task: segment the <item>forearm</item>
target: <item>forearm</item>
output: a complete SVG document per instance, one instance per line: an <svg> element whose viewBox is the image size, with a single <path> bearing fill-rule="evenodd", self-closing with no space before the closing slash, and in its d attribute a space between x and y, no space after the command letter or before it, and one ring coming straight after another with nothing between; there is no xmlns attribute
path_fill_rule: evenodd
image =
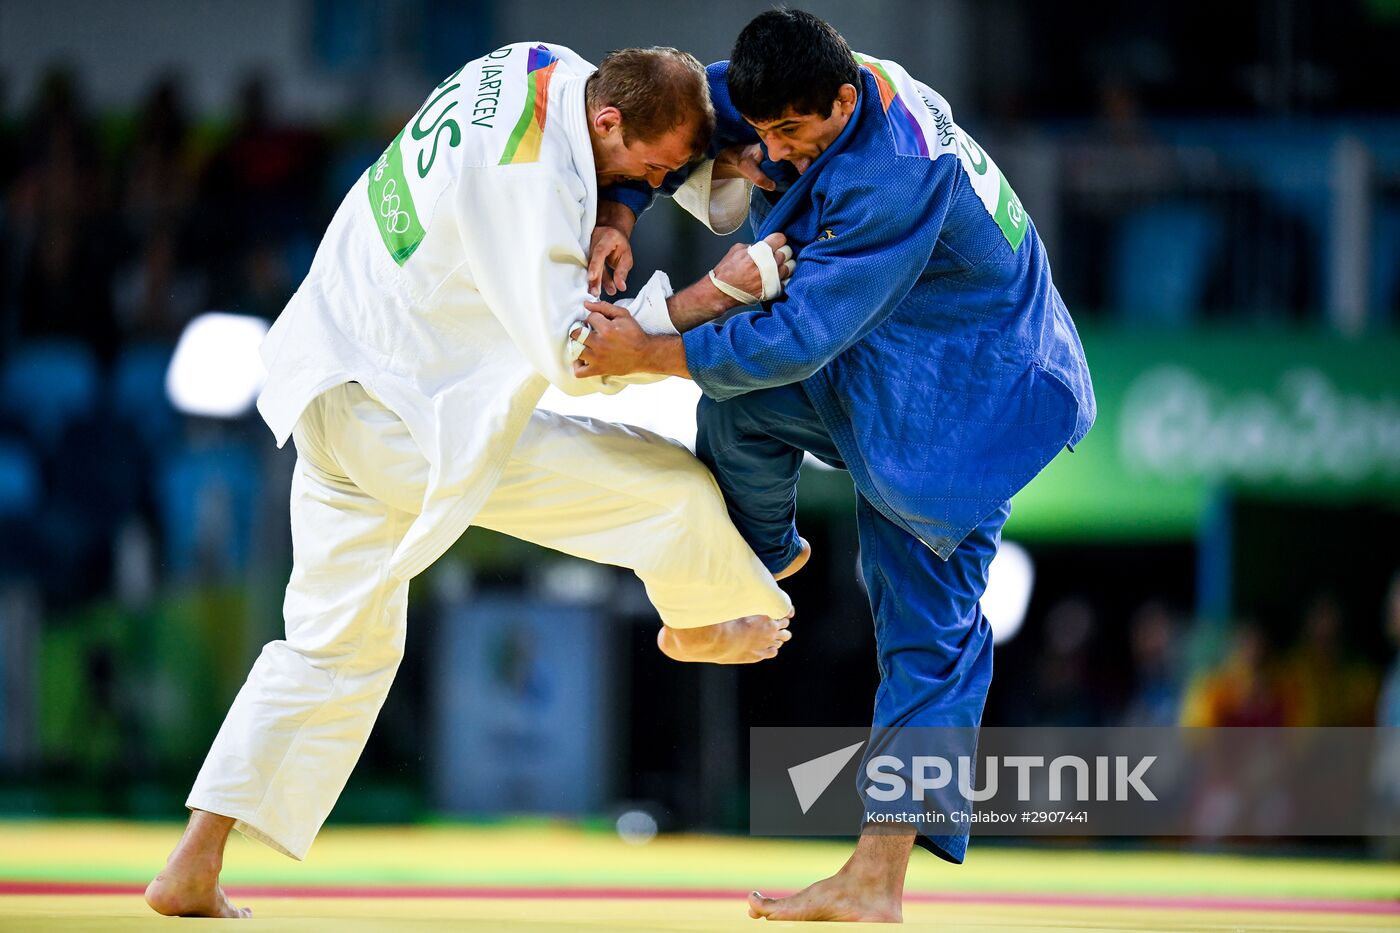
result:
<svg viewBox="0 0 1400 933"><path fill-rule="evenodd" d="M597 204L595 226L606 226L614 228L630 239L637 222L637 216L629 206L618 201L600 199Z"/></svg>
<svg viewBox="0 0 1400 933"><path fill-rule="evenodd" d="M737 301L717 289L707 276L667 299L667 307L672 323L680 333L684 333L702 324L711 322L738 305Z"/></svg>
<svg viewBox="0 0 1400 933"><path fill-rule="evenodd" d="M837 355L860 332L853 324L841 321L821 321L819 326L797 327L793 308L789 302L777 302L766 312L748 311L740 312L724 322L696 328L681 337L691 377L711 399L721 401L756 390L797 383L806 379Z"/></svg>
<svg viewBox="0 0 1400 933"><path fill-rule="evenodd" d="M684 343L680 336L652 336L647 338L647 345L645 351L645 362L640 371L680 377L689 379L690 375L686 359Z"/></svg>

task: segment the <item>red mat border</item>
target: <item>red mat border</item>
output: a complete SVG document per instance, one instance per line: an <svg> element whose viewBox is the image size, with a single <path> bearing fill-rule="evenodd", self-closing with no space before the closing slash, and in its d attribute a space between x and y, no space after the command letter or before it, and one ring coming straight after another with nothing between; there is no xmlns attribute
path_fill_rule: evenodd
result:
<svg viewBox="0 0 1400 933"><path fill-rule="evenodd" d="M960 892L910 892L904 898L910 903L1022 906L1248 911L1252 912L1337 913L1376 915L1400 915L1400 900L1358 900L1315 898L1273 898L1200 895L1178 896L1097 895L1089 894ZM236 898L354 898L626 900L743 899L744 892L729 889L693 888L470 886L232 885L227 891ZM144 889L131 884L29 881L0 881L0 895L78 896L83 895L140 895Z"/></svg>

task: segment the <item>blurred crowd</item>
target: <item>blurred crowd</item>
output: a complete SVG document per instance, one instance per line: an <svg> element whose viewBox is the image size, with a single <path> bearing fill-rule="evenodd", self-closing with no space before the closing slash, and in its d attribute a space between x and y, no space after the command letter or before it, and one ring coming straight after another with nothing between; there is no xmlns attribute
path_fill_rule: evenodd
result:
<svg viewBox="0 0 1400 933"><path fill-rule="evenodd" d="M223 131L202 131L187 111L176 76L161 78L129 120L97 120L87 109L76 76L60 68L49 73L26 113L0 122L6 136L0 168L0 194L7 253L0 275L5 347L33 338L63 338L87 345L105 362L113 359L121 347L140 341L172 342L192 315L210 307L274 317L308 264L324 222L327 143L321 132L274 122L266 83L254 76L239 89L234 117Z"/></svg>
<svg viewBox="0 0 1400 933"><path fill-rule="evenodd" d="M1367 652L1371 639L1356 636L1371 621L1347 617L1335 596L1321 591L1305 604L1296 620L1241 619L1223 625L1196 622L1158 601L1145 602L1128 619L1126 670L1104 661L1100 618L1088 602L1075 597L1053 604L1042 621L1031 682L1024 691L1026 702L1008 711L1016 725L1254 727L1400 726L1400 572L1391 583L1380 624L1394 651L1387 664Z"/></svg>
<svg viewBox="0 0 1400 933"><path fill-rule="evenodd" d="M260 489L259 447L245 425L182 419L172 408L164 386L165 370L182 329L194 316L209 309L275 318L308 269L324 225L350 182L373 158L372 132L362 141L356 130L289 125L275 118L269 84L253 75L238 87L226 121L204 122L190 113L176 75L159 78L131 113L93 113L75 73L54 67L26 105L7 104L0 84L0 236L7 245L0 267L0 520L8 534L0 553L0 578L35 582L49 605L73 605L118 589L121 568L140 561L141 548L124 547L134 535L156 551L145 576L180 570L205 541L234 541L235 546L204 548L236 576L248 551L249 503Z"/></svg>

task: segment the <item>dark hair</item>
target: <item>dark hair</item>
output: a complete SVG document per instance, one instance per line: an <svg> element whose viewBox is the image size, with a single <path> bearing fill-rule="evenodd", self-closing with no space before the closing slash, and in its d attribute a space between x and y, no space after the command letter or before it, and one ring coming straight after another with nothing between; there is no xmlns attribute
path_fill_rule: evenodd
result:
<svg viewBox="0 0 1400 933"><path fill-rule="evenodd" d="M740 33L731 54L728 75L728 88L733 105L748 119L764 123L780 118L790 107L796 114L828 117L841 86L847 83L859 88L859 67L847 42L830 24L802 10L775 9L756 16Z"/></svg>
<svg viewBox="0 0 1400 933"><path fill-rule="evenodd" d="M689 124L694 126L693 150L697 153L705 149L714 130L715 120L705 68L693 55L668 47L625 49L608 53L585 85L589 113L608 106L617 108L622 116L623 140L651 142L677 127Z"/></svg>

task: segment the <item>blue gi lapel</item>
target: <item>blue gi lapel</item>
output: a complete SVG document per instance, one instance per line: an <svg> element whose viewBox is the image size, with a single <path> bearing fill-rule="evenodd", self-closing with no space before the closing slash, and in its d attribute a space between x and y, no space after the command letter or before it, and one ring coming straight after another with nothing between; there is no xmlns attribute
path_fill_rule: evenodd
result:
<svg viewBox="0 0 1400 933"><path fill-rule="evenodd" d="M787 190L767 214L757 235L760 239L780 230L789 222L793 214L807 202L811 187L828 161L851 144L860 131L859 125L870 119L884 119L884 114L881 108L879 92L873 76L867 69L861 68L860 72L862 83L856 110L839 136Z"/></svg>

